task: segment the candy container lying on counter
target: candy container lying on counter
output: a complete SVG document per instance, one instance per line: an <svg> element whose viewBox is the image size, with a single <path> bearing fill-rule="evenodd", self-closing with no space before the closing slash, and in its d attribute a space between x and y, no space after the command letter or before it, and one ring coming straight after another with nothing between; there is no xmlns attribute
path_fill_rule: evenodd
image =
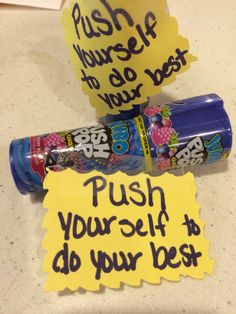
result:
<svg viewBox="0 0 236 314"><path fill-rule="evenodd" d="M232 134L230 122L223 105L223 100L214 94L191 98L161 106L147 107L142 114L132 119L112 122L91 127L86 127L65 131L14 140L10 146L10 160L11 170L18 190L24 194L41 190L44 178L49 170L56 171L61 171L67 168L71 168L80 173L85 173L96 169L106 174L111 174L117 171L121 171L131 175L141 172L153 173L203 164L213 163L228 156L232 146Z"/></svg>

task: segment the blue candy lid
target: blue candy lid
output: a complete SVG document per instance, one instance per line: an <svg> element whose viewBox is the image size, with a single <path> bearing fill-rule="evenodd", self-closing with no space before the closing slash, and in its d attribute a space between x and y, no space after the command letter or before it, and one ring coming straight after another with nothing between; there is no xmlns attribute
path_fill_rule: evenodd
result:
<svg viewBox="0 0 236 314"><path fill-rule="evenodd" d="M30 169L29 160L29 156L27 156L28 142L27 144L26 139L21 139L23 140L15 140L11 142L9 150L9 156L10 166L13 178L16 186L20 193L25 194L39 191L39 187L36 185L36 181L33 180L32 175L31 173L31 176L27 170L28 169Z"/></svg>

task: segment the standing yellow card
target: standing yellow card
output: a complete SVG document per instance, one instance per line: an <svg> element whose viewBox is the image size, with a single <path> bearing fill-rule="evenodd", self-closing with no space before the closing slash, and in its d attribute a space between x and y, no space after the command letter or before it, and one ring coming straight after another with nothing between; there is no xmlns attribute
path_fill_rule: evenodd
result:
<svg viewBox="0 0 236 314"><path fill-rule="evenodd" d="M71 1L69 8L62 12L62 20L65 31L65 36L71 59L76 71L77 77L81 82L83 90L89 97L90 103L96 108L98 117L108 114L117 114L121 110L130 110L133 105L145 103L147 98L160 92L162 86L168 85L174 81L177 74L183 73L190 68L190 64L197 59L189 51L189 41L179 34L177 20L168 13L166 0L88 0Z"/></svg>

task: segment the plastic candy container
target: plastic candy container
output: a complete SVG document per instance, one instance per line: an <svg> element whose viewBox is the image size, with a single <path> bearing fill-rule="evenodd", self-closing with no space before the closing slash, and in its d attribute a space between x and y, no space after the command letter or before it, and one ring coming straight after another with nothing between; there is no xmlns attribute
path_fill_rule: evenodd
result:
<svg viewBox="0 0 236 314"><path fill-rule="evenodd" d="M148 100L147 102L141 105L133 105L133 108L129 110L125 110L125 111L120 110L120 113L115 115L109 114L100 118L99 121L100 122L104 124L107 124L116 121L132 119L132 118L137 117L137 116L142 114L142 113L148 105Z"/></svg>
<svg viewBox="0 0 236 314"><path fill-rule="evenodd" d="M222 99L212 93L211 95L196 97L162 106L147 107L143 114L129 120L117 121L92 127L85 127L77 129L15 140L10 144L10 161L12 173L16 184L20 192L24 194L42 190L42 182L48 170L60 171L66 168L71 168L81 173L88 172L95 169L109 175L119 170L133 175L141 171L151 173L157 170L162 171L216 162L229 156L232 145L232 133L229 119L224 109Z"/></svg>

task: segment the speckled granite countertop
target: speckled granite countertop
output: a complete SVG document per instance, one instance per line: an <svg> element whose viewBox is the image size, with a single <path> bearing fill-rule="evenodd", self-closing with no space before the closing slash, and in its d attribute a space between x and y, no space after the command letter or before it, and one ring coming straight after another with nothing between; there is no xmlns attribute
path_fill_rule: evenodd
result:
<svg viewBox="0 0 236 314"><path fill-rule="evenodd" d="M210 254L216 261L214 276L207 276L203 282L184 277L179 283L162 282L159 286L144 284L139 288L124 287L117 291L105 289L98 293L79 291L75 293L66 292L60 293L43 293L43 286L47 276L41 270L44 254L41 245L44 231L40 228L45 211L42 207L42 200L32 196L22 196L16 190L12 180L8 164L8 149L11 139L42 133L92 124L95 120L95 114L82 92L69 62L58 11L52 11L11 7L0 4L0 166L0 236L1 240L0 251L0 313L72 313L159 313L168 314L172 313L209 314L236 313L236 152L234 148L228 162L196 169L194 171L198 188L198 201L202 204L201 216L206 222L205 235L211 241ZM164 89L160 97L161 102L214 92L219 94L225 101L235 132L236 118L236 0L223 1L219 0L168 0L170 12L178 18L181 33L189 38L193 52L200 60L192 65L191 70L179 77L175 83Z"/></svg>

